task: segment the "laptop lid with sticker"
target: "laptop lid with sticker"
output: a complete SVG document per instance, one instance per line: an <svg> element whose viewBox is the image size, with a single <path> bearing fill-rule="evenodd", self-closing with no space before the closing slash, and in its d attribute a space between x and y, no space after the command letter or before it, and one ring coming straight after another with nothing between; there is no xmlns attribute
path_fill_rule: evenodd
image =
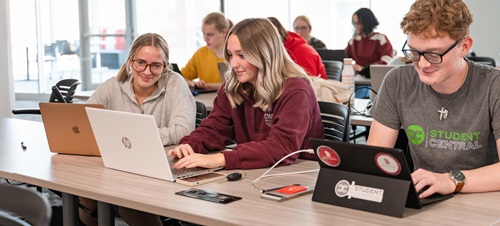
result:
<svg viewBox="0 0 500 226"><path fill-rule="evenodd" d="M417 194L411 178L411 171L406 160L404 152L400 149L394 148L386 148L353 143L331 141L312 138L311 143L321 167L313 197L313 201L342 206L391 216L402 217L403 213L404 207L417 208L421 208L422 204ZM450 197L446 197L435 201L440 201Z"/></svg>

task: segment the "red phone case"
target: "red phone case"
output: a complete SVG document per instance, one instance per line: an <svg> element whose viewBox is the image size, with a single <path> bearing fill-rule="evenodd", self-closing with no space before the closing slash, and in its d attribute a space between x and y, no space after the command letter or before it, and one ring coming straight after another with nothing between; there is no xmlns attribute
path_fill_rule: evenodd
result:
<svg viewBox="0 0 500 226"><path fill-rule="evenodd" d="M289 195L293 194L306 190L307 188L302 186L292 185L293 186L289 186L276 190L276 192L277 192Z"/></svg>

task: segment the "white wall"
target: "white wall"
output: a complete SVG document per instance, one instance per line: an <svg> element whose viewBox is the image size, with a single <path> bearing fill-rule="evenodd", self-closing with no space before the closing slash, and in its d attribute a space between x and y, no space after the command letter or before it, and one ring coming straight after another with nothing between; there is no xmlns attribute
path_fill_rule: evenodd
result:
<svg viewBox="0 0 500 226"><path fill-rule="evenodd" d="M8 117L12 116L11 111L14 106L14 96L13 79L11 59L10 25L9 14L9 0L0 0L0 32L0 51L0 72L0 117Z"/></svg>
<svg viewBox="0 0 500 226"><path fill-rule="evenodd" d="M470 31L470 35L474 42L472 48L478 56L486 56L494 58L496 61L497 67L500 63L500 30L498 25L500 22L500 1L496 0L463 0L468 5L469 9L473 15L473 22Z"/></svg>

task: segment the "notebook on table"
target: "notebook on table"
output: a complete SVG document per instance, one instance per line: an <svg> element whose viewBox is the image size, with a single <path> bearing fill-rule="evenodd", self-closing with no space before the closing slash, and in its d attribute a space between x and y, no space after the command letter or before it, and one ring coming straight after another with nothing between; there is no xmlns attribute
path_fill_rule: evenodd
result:
<svg viewBox="0 0 500 226"><path fill-rule="evenodd" d="M400 65L370 65L371 87L374 91L378 93L380 89L382 83L384 79L386 74L392 69ZM370 98L373 103L373 101L376 95L373 93L371 93Z"/></svg>
<svg viewBox="0 0 500 226"><path fill-rule="evenodd" d="M172 169L171 166L178 160L167 156L167 150L163 145L154 117L155 116L118 111L92 108L86 108L89 120L95 135L96 140L101 153L103 162L105 167L118 170L150 177L173 182L177 179L185 178L200 175L222 169L223 167L209 169L207 168Z"/></svg>
<svg viewBox="0 0 500 226"><path fill-rule="evenodd" d="M442 195L436 194L424 199L419 198L411 178L411 172L403 150L395 148L386 148L352 143L331 141L312 138L311 144L319 160L320 169L313 197L313 201L336 205L378 213L388 215L402 217L404 207L419 209L428 204L444 200L453 197L452 195Z"/></svg>
<svg viewBox="0 0 500 226"><path fill-rule="evenodd" d="M104 105L69 103L58 103L40 102L39 105L40 111L48 142L50 151L55 153L66 154L101 156L90 124L84 107L100 108L104 108Z"/></svg>

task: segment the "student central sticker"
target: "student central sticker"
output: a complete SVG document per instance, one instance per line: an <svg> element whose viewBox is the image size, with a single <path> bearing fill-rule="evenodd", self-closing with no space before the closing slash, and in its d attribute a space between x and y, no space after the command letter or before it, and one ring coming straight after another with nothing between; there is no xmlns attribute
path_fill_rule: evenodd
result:
<svg viewBox="0 0 500 226"><path fill-rule="evenodd" d="M346 197L349 199L353 198L380 203L382 202L383 198L384 190L382 189L364 186L354 184L356 183L353 180L351 185L347 180L340 180L335 187L335 194L341 198Z"/></svg>

